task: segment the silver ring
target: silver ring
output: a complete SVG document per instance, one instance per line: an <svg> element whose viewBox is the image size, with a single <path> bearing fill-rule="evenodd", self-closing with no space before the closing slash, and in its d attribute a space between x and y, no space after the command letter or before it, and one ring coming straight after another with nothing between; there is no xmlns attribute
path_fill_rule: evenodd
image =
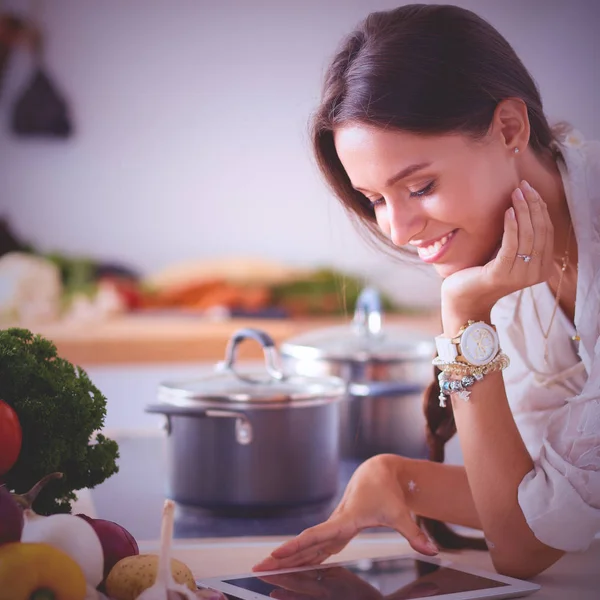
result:
<svg viewBox="0 0 600 600"><path fill-rule="evenodd" d="M527 263L532 259L532 256L527 254L517 254L516 256L519 258L523 259L524 262Z"/></svg>

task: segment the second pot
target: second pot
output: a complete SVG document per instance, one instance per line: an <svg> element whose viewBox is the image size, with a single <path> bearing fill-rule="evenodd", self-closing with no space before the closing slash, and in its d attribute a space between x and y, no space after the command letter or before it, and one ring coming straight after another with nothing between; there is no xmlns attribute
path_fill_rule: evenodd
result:
<svg viewBox="0 0 600 600"><path fill-rule="evenodd" d="M281 356L286 369L305 376L339 376L348 384L348 401L341 406L340 419L340 448L342 457L364 459L383 453L392 453L414 458L426 458L428 454L426 439L426 424L423 407L423 393L433 376L432 359L435 354L435 345L430 337L400 326L383 326L380 297L376 290L367 287L358 298L353 322L348 325L312 331L287 341L281 345Z"/></svg>

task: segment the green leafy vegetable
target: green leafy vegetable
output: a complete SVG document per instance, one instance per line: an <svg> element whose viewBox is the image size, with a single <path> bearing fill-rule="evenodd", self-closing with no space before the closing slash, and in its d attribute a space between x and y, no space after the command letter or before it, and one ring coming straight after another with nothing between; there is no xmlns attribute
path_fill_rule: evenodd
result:
<svg viewBox="0 0 600 600"><path fill-rule="evenodd" d="M303 278L277 285L272 288L273 299L275 304L285 306L291 303L297 304L301 303L303 312L310 314L318 314L327 313L341 315L348 315L353 313L358 298L366 283L362 278L349 275L333 269L321 268ZM410 312L406 307L401 307L394 302L384 293L380 293L382 308L385 312Z"/></svg>
<svg viewBox="0 0 600 600"><path fill-rule="evenodd" d="M119 456L117 443L98 433L94 442L90 441L93 433L102 429L106 414L106 399L90 380L84 370L59 357L55 345L50 341L25 329L13 328L0 331L0 397L16 411L21 424L23 437L21 452L15 466L3 477L8 489L22 494L49 472L61 471L65 476L46 487L35 502L35 511L43 515L70 511L70 502L76 498L75 490L94 487L118 471L116 461Z"/></svg>

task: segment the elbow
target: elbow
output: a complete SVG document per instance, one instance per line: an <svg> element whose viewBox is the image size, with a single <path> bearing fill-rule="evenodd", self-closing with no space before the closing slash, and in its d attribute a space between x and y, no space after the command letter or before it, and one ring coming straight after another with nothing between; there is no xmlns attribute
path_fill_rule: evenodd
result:
<svg viewBox="0 0 600 600"><path fill-rule="evenodd" d="M539 565L535 566L523 563L519 564L507 562L493 561L496 572L501 575L518 579L527 580L537 576L547 568Z"/></svg>
<svg viewBox="0 0 600 600"><path fill-rule="evenodd" d="M518 579L527 580L532 578L538 575L550 567L564 555L564 551L547 547L542 550L528 553L519 552L511 553L505 556L492 555L492 560L494 568L498 574Z"/></svg>

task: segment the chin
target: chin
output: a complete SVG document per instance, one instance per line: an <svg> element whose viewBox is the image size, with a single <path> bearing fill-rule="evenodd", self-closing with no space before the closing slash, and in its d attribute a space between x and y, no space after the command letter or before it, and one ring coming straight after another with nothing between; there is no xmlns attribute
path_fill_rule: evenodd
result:
<svg viewBox="0 0 600 600"><path fill-rule="evenodd" d="M475 265L468 265L446 264L433 264L435 270L442 279L444 279L454 274L455 273Z"/></svg>
<svg viewBox="0 0 600 600"><path fill-rule="evenodd" d="M468 262L462 263L434 263L433 266L437 273L444 279L452 275L457 272L474 267L481 267L483 266L492 260L498 250L498 246L497 246L482 253L482 255Z"/></svg>

